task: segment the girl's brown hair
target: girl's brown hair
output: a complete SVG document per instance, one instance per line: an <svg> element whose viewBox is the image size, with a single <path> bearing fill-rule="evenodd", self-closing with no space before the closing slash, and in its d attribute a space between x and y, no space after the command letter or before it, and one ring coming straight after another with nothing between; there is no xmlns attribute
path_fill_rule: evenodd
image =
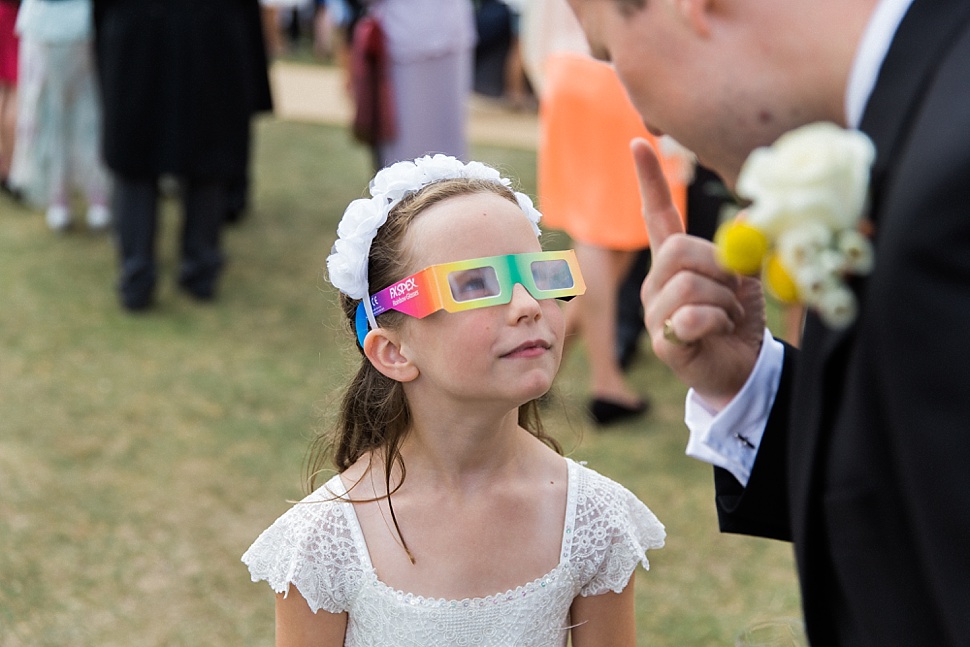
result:
<svg viewBox="0 0 970 647"><path fill-rule="evenodd" d="M361 360L356 374L344 392L337 426L330 432L321 434L312 442L307 463L308 485L315 490L318 478L331 464L342 473L368 452L380 453L384 466L384 477L390 511L395 528L400 535L390 496L403 482L406 471L399 449L411 425L411 413L402 385L378 372L366 357L358 344ZM406 235L413 220L431 206L450 198L479 193L494 193L517 204L514 192L494 181L461 178L443 180L433 183L406 197L389 212L386 223L379 228L370 248L368 266L368 282L371 293L378 292L412 272L406 248ZM519 407L519 424L560 454L563 450L554 438L545 433L541 423L537 401L533 400ZM341 293L340 302L351 333L356 340L355 322L357 306L360 302ZM394 311L388 311L379 316L381 327L394 329L406 315ZM391 490L391 470L395 464L401 469L401 480Z"/></svg>

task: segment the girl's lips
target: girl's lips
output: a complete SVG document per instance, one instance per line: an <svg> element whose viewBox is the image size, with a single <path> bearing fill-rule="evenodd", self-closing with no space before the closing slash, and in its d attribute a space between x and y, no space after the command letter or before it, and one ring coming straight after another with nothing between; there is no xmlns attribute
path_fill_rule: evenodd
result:
<svg viewBox="0 0 970 647"><path fill-rule="evenodd" d="M551 348L550 344L543 340L531 340L520 345L511 351L503 355L504 358L529 358L536 357L543 354Z"/></svg>

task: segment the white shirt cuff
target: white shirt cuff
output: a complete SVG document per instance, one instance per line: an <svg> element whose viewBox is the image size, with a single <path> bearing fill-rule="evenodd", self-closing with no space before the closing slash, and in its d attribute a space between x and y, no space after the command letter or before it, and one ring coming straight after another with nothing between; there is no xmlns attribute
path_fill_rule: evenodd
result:
<svg viewBox="0 0 970 647"><path fill-rule="evenodd" d="M762 347L752 373L739 393L719 412L713 410L691 389L687 394L685 406L685 422L690 432L686 451L687 455L727 470L743 485L747 485L768 418L779 386L784 354L784 345L773 338L769 330L765 329Z"/></svg>

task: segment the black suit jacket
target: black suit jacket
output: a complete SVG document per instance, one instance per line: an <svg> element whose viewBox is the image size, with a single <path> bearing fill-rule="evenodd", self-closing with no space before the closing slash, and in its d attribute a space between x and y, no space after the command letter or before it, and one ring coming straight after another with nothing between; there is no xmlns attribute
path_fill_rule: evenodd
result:
<svg viewBox="0 0 970 647"><path fill-rule="evenodd" d="M200 179L225 180L245 176L249 159L250 125L253 114L272 108L260 11L257 0L93 0L97 67L101 89L104 129L103 151L106 163L113 172L131 178L152 178L165 172Z"/></svg>
<svg viewBox="0 0 970 647"><path fill-rule="evenodd" d="M871 276L853 285L860 299L860 314L852 328L835 333L810 314L800 352L787 347L782 381L748 485L743 489L727 472L716 470L717 503L722 530L794 540L809 639L817 646L898 645L908 647L970 645L970 3L966 0L916 0L897 31L860 125L878 148L871 185L876 267Z"/></svg>

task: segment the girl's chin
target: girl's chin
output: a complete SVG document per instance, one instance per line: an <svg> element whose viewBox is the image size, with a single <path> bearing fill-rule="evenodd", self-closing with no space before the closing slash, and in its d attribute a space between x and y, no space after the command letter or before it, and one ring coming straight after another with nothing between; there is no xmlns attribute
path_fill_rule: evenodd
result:
<svg viewBox="0 0 970 647"><path fill-rule="evenodd" d="M544 382L543 384L538 384L533 388L527 390L524 397L526 398L523 404L541 398L550 392L552 386L552 382Z"/></svg>

